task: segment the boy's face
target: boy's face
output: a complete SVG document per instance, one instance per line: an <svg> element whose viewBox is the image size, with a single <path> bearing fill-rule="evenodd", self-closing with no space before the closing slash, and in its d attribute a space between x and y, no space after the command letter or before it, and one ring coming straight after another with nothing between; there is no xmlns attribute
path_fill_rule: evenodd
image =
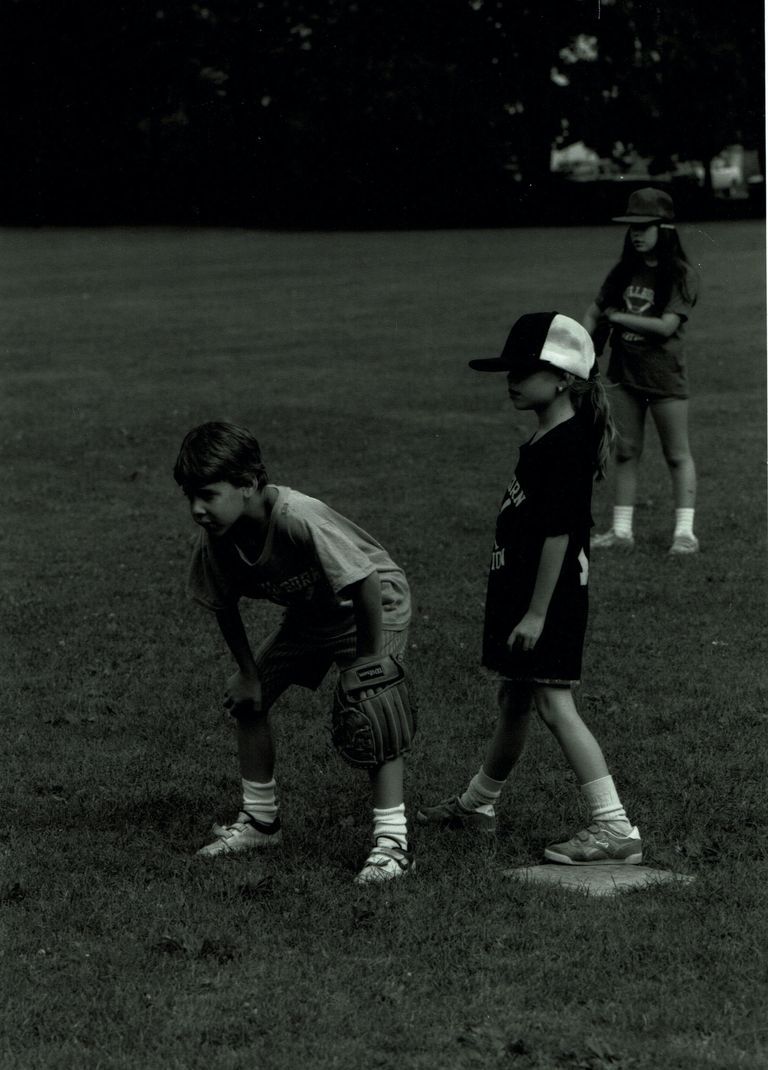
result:
<svg viewBox="0 0 768 1070"><path fill-rule="evenodd" d="M213 536L217 537L222 535L231 528L233 524L244 515L247 500L253 492L253 488L236 486L226 481L219 481L188 491L187 496L193 521Z"/></svg>

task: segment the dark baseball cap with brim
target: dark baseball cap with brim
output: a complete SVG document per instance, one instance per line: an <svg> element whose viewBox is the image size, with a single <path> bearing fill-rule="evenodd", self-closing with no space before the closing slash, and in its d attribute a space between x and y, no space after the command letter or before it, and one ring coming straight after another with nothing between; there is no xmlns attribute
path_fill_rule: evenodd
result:
<svg viewBox="0 0 768 1070"><path fill-rule="evenodd" d="M630 224L657 223L674 220L674 208L672 198L662 190L650 187L635 190L629 197L625 216L613 217L613 222Z"/></svg>
<svg viewBox="0 0 768 1070"><path fill-rule="evenodd" d="M469 360L469 366L478 371L513 373L519 380L546 368L557 368L585 380L589 378L595 361L595 353L591 337L583 326L571 318L556 312L525 314L518 319L511 329L501 353L498 357Z"/></svg>

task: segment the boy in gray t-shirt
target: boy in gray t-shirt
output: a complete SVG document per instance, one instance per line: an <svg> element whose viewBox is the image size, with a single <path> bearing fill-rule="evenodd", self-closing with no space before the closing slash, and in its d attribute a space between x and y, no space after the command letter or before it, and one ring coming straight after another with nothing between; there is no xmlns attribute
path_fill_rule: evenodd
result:
<svg viewBox="0 0 768 1070"><path fill-rule="evenodd" d="M269 483L258 443L249 431L228 423L211 422L192 429L183 440L173 475L189 500L192 517L201 529L191 562L189 584L190 596L213 613L239 669L227 681L224 704L236 719L243 798L242 810L230 825L214 825L214 840L197 853L210 857L276 845L281 837L274 773L274 748L268 714L276 699L293 683L316 690L333 663L345 668L387 654L404 655L410 614L410 593L404 573L375 538L324 503L292 489ZM356 880L361 883L391 879L407 872L414 863L408 844L403 791L403 755L375 767L370 773L373 797L373 847ZM286 608L281 625L253 652L238 607L240 597L267 599Z"/></svg>

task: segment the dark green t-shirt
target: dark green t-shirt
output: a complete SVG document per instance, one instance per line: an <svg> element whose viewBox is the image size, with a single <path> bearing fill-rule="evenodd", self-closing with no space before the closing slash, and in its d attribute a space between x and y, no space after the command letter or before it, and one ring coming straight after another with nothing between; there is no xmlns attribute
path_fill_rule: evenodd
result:
<svg viewBox="0 0 768 1070"><path fill-rule="evenodd" d="M626 327L614 325L611 337L611 353L607 375L612 382L619 383L653 396L686 398L689 394L687 371L685 363L683 340L686 323L696 298L697 278L692 270L688 272L686 282L687 296L679 286L674 286L666 304L662 308L656 303L657 269L646 266L636 272L624 290L622 311L640 316L659 317L670 312L681 318L677 328L669 338L653 334L643 334ZM595 303L600 310L608 305L604 283Z"/></svg>

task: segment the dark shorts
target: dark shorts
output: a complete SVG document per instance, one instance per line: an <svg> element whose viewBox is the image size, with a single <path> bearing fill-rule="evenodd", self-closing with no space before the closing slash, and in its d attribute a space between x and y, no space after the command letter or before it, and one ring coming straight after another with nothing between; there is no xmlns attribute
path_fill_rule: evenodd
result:
<svg viewBox="0 0 768 1070"><path fill-rule="evenodd" d="M343 666L355 660L357 653L357 636L354 630L341 635L321 638L303 636L293 630L280 627L270 634L258 648L254 655L262 691L262 710L266 712L290 685L298 685L311 690L317 690L333 664ZM406 649L408 629L383 631L382 653L403 655Z"/></svg>
<svg viewBox="0 0 768 1070"><path fill-rule="evenodd" d="M613 387L618 387L629 396L643 409L647 410L650 406L668 401L677 401L688 400L689 396L687 393L683 395L671 394L666 395L654 394L650 394L645 390L641 388L628 385L624 383L618 383L614 382L610 384Z"/></svg>
<svg viewBox="0 0 768 1070"><path fill-rule="evenodd" d="M687 371L681 355L673 355L651 358L642 358L626 355L620 350L613 349L607 370L607 378L611 383L622 387L637 397L646 399L648 403L669 398L687 399L690 395Z"/></svg>

